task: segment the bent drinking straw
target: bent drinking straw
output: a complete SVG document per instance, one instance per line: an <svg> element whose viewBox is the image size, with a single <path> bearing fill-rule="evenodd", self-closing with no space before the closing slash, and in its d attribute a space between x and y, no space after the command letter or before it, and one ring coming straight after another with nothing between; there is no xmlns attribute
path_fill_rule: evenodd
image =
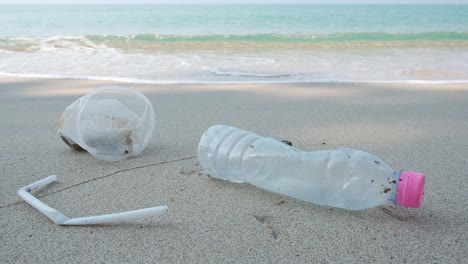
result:
<svg viewBox="0 0 468 264"><path fill-rule="evenodd" d="M57 176L53 175L28 185L18 190L17 194L26 202L38 210L45 215L57 225L86 225L101 224L119 221L131 220L146 217L162 215L168 211L168 207L165 205L156 207L140 209L136 210L110 214L77 218L69 218L62 213L55 209L50 207L42 202L31 194L32 191L39 189L57 180Z"/></svg>

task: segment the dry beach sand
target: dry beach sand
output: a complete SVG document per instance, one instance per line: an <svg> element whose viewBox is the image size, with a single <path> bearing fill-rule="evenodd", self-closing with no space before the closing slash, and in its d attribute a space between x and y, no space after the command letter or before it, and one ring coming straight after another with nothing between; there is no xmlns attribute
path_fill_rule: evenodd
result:
<svg viewBox="0 0 468 264"><path fill-rule="evenodd" d="M73 152L57 136L57 121L64 108L102 82L77 80L17 79L2 78L0 82L0 168L0 225L0 263L139 263L143 262L192 263L223 262L258 263L360 263L365 262L388 263L466 263L468 256L468 85L328 84L181 85L130 85L148 96L157 111L155 136L147 149L136 158L119 162L101 161L86 153ZM197 164L196 151L199 139L204 130L213 124L229 124L264 135L289 140L298 148L309 151L342 147L363 149L380 157L394 168L420 171L427 173L425 199L421 209L409 209L386 206L356 212L319 206L260 190L251 186L214 180L205 176ZM164 216L114 224L82 227L58 227L18 197L15 192L21 187L53 174L58 175L58 181L37 194L41 200L71 217L88 216L167 204L171 210Z"/></svg>

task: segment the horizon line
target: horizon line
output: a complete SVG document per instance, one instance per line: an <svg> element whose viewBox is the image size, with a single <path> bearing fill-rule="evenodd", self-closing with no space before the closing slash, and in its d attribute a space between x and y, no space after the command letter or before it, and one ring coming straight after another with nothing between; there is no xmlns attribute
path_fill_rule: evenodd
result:
<svg viewBox="0 0 468 264"><path fill-rule="evenodd" d="M293 4L316 5L468 5L468 3L451 3L453 2L445 3L343 3L319 3L297 2L290 2L286 3L276 2L226 2L222 3L218 2L171 2L149 3L143 3L145 2L137 3L98 3L95 2L91 3L0 3L0 6L27 6L25 5L33 6L33 5L37 6L56 5L54 6L75 5L197 5L202 4L225 5L254 5L252 4L261 5L289 5Z"/></svg>

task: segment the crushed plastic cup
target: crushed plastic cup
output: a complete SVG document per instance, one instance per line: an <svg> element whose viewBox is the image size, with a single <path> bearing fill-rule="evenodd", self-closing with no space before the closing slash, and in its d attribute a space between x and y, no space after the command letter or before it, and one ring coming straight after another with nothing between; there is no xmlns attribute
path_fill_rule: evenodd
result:
<svg viewBox="0 0 468 264"><path fill-rule="evenodd" d="M141 93L128 87L116 85L106 85L98 87L89 93L77 100L65 109L60 119L59 135L68 146L75 150L85 150L97 158L104 160L113 161L128 159L137 156L145 149L152 137L155 124L155 115L153 107L150 101Z"/></svg>

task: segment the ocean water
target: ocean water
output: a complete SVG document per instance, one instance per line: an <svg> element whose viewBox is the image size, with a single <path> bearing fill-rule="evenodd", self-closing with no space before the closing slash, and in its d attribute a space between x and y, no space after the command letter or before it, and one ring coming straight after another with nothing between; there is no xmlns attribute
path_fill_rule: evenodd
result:
<svg viewBox="0 0 468 264"><path fill-rule="evenodd" d="M56 5L18 6L0 5L0 76L22 76L42 78L75 78L109 80L146 83L183 83L330 82L468 82L468 5L367 5L243 4L168 4L164 5Z"/></svg>

